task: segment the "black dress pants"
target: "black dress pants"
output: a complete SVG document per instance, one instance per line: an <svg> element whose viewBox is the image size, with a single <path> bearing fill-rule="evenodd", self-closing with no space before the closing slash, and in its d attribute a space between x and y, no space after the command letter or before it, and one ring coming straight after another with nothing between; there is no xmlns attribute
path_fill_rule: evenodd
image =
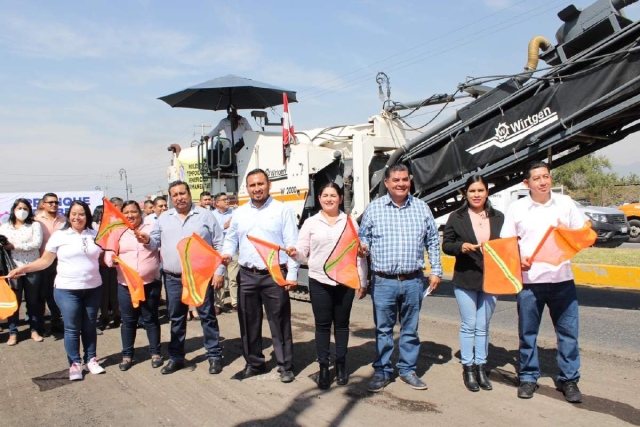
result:
<svg viewBox="0 0 640 427"><path fill-rule="evenodd" d="M333 286L323 284L314 279L309 278L309 286L312 308L315 320L315 338L318 362L325 365L330 364L330 336L332 323L334 327L335 345L335 360L340 363L345 362L348 344L350 315L355 294L355 290L342 285Z"/></svg>
<svg viewBox="0 0 640 427"><path fill-rule="evenodd" d="M263 306L266 313L272 337L273 346L279 370L292 370L293 344L291 326L291 305L288 291L274 282L270 275L257 274L241 268L238 277L238 313L243 349L243 355L247 364L256 368L261 367L265 362L265 358L262 352L262 336Z"/></svg>

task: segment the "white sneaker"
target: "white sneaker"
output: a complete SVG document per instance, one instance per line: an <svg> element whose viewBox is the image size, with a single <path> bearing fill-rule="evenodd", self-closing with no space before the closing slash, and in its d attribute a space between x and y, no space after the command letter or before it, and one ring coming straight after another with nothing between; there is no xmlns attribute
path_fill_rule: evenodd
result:
<svg viewBox="0 0 640 427"><path fill-rule="evenodd" d="M76 363L72 363L71 367L69 369L69 380L72 381L81 380L83 379L82 366Z"/></svg>
<svg viewBox="0 0 640 427"><path fill-rule="evenodd" d="M92 374L96 375L101 374L105 372L105 369L101 366L99 364L96 357L94 357L91 359L85 364L84 369Z"/></svg>

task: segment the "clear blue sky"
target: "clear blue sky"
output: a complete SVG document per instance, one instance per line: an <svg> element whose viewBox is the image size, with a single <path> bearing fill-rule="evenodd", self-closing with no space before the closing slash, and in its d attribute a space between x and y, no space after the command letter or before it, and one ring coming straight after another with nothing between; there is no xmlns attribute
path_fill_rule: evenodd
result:
<svg viewBox="0 0 640 427"><path fill-rule="evenodd" d="M166 168L171 157L165 148L172 143L189 146L196 124L216 124L224 113L171 108L157 98L200 82L231 73L298 91L299 103L290 105L296 129L361 123L380 110L375 73L384 70L391 78L393 99L404 102L425 98L434 93L451 93L466 77L520 72L525 63L527 42L537 34L553 40L560 21L555 14L571 2L558 0L348 1L182 1L0 1L0 88L0 151L4 161L0 173L0 191L24 190L33 191L109 188L109 195L124 196L124 184L119 181L118 169L126 168L136 199L166 186ZM615 164L628 164L640 158L638 144L627 140L605 151ZM626 8L630 18L640 17L640 4ZM412 125L424 124L431 115L416 116ZM592 2L581 0L572 3L582 8Z"/></svg>

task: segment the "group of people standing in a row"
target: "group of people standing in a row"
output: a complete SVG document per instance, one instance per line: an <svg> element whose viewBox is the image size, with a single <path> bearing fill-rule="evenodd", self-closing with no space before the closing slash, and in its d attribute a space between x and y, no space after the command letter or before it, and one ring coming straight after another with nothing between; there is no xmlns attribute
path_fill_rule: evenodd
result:
<svg viewBox="0 0 640 427"><path fill-rule="evenodd" d="M193 203L188 184L179 180L168 186L173 208L155 218L155 224L146 224L137 202L125 201L121 210L136 229L127 231L121 241L121 260L139 271L144 281L146 299L140 308L149 340L153 367L162 367L157 311L160 295L159 264L162 259L168 312L171 325L168 362L162 369L162 374L170 374L184 368L186 327L190 308L182 302L182 274L177 242L195 232L223 255L223 264L218 268L201 306L195 308L203 330L203 338L210 374L219 374L224 367L214 294L223 288L226 269L237 261L237 294L232 303L237 309L245 367L240 377L249 378L267 371L262 344L263 307L266 313L281 382L293 382L293 345L289 291L297 286L299 262L307 260L311 301L316 327L315 341L320 369L317 382L320 389L330 388L330 333L334 325L336 380L338 385L348 384L347 358L350 313L354 297L372 296L376 338L375 373L368 386L369 392L380 392L393 378L394 325L400 322L399 357L396 365L401 381L420 391L428 387L416 374L420 345L418 327L424 289L425 249L431 266L427 285L435 291L442 277L438 228L427 204L409 194L411 183L407 166L393 165L385 170L386 195L372 202L365 210L360 224L357 266L361 289L354 290L333 281L324 273L324 264L347 224L347 215L339 209L343 199L342 189L332 182L317 190L321 211L306 220L299 231L293 211L270 195L271 184L266 173L259 168L247 173L245 185L251 200L220 220L209 210ZM456 257L453 281L462 320L460 340L464 384L470 391L493 388L485 371L489 338L489 324L497 298L482 291L483 263L481 244L493 238L519 236L525 289L518 296L520 349L518 397L532 398L540 374L536 340L544 306L548 304L558 337L559 382L568 402L580 402L577 298L569 262L556 266L540 263L530 263L528 259L549 226L560 223L578 229L585 223L569 197L551 194L551 176L546 163L535 163L525 171L525 183L531 194L513 204L506 216L490 207L488 185L480 175L469 179L464 189L465 204L450 217L444 232L443 251ZM26 277L58 261L55 296L62 308L65 327L65 345L70 365L70 379L80 379L82 361L91 373L102 372L95 356L95 328L100 289L99 258L101 250L95 245L89 208L81 202L74 202L68 214L69 224L50 238L40 258L24 262L12 275ZM119 368L126 371L133 362L133 341L139 313L131 308L130 295L122 277L118 276L118 293L122 315L123 358ZM276 283L247 235L280 245L279 264L287 283L283 287ZM85 349L84 359L79 358L79 336ZM226 203L226 195L218 195L216 205Z"/></svg>

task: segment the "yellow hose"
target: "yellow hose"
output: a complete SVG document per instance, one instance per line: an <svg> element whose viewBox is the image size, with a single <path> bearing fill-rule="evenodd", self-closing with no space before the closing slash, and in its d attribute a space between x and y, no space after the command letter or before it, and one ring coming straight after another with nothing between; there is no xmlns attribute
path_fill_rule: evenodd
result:
<svg viewBox="0 0 640 427"><path fill-rule="evenodd" d="M551 47L551 43L546 37L542 36L535 36L530 40L528 47L528 59L527 63L525 67L525 71L536 71L539 59L539 53L540 49L546 50Z"/></svg>

